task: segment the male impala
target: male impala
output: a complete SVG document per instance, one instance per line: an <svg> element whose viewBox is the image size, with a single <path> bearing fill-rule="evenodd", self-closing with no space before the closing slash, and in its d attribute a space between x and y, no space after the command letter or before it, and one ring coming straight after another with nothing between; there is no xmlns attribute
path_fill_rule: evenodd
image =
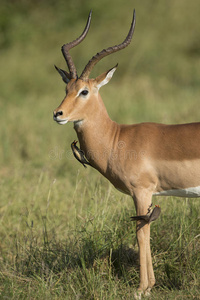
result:
<svg viewBox="0 0 200 300"><path fill-rule="evenodd" d="M94 79L89 79L90 72L96 64L104 57L122 49L130 44L135 26L135 11L129 32L123 43L103 50L92 57L84 69L80 77L78 77L75 66L70 55L69 50L79 44L85 37L89 29L91 18L90 12L86 26L80 37L62 47L62 52L69 69L69 73L56 67L63 80L67 84L65 97L60 105L54 112L54 120L60 124L65 124L70 121L74 122L74 128L77 134L81 149L91 165L110 181L117 189L131 196L135 204L137 216L148 215L152 201L152 195L171 195L187 197L200 197L200 123L196 123L177 125L167 125L152 123L146 123L127 125L118 124L110 119L99 93L99 89L110 81L117 67L113 68ZM139 246L140 262L140 283L137 294L140 299L142 293L147 294L155 283L150 247L150 221L138 217L137 226L137 238Z"/></svg>

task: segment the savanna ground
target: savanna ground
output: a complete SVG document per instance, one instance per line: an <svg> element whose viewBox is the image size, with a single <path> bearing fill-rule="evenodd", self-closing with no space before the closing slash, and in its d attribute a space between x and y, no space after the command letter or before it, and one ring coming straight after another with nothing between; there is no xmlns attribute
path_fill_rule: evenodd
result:
<svg viewBox="0 0 200 300"><path fill-rule="evenodd" d="M92 75L96 76L112 67L118 62L119 67L110 83L100 91L112 119L122 123L128 123L148 121L167 123L178 123L200 121L200 26L199 17L200 5L198 0L173 0L163 1L153 0L131 1L117 0L106 1L78 0L38 1L12 0L0 0L0 62L1 68L0 91L0 138L1 142L0 153L0 287L1 299L133 299L133 293L139 282L137 246L135 232L135 224L131 223L130 218L135 212L132 199L118 192L96 171L90 168L84 169L71 155L70 144L76 137L73 125L59 126L52 120L52 112L58 105L64 96L64 85L53 66L54 62L58 67L65 68L65 62L60 51L61 44L75 38L81 33L86 21L89 10L93 9L92 25L88 36L82 45L71 51L79 73L92 55L104 48L121 42L127 33L131 21L133 8L136 8L137 23L132 43L128 48L101 61L95 68ZM161 205L162 211L161 217L151 226L151 242L156 282L151 299L200 299L200 215L198 199L182 199L170 197L153 198L153 203Z"/></svg>

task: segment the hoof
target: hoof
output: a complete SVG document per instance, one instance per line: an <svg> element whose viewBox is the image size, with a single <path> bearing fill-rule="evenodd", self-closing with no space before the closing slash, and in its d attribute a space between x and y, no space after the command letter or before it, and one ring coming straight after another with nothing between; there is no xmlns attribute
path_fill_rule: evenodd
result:
<svg viewBox="0 0 200 300"><path fill-rule="evenodd" d="M151 289L152 288L147 288L144 292L140 290L137 290L134 294L134 299L137 300L141 300L143 298L150 297L151 295L151 291L150 293Z"/></svg>
<svg viewBox="0 0 200 300"><path fill-rule="evenodd" d="M152 288L147 288L147 289L144 293L145 298L146 297L150 297L151 295L151 291L150 293L151 289Z"/></svg>
<svg viewBox="0 0 200 300"><path fill-rule="evenodd" d="M141 300L143 292L141 291L136 291L134 294L134 299L137 300Z"/></svg>

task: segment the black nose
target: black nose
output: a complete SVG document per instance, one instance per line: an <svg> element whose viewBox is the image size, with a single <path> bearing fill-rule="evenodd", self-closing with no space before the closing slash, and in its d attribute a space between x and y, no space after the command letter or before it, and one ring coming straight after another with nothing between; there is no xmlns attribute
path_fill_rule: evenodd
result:
<svg viewBox="0 0 200 300"><path fill-rule="evenodd" d="M58 112L54 112L54 116L55 118L59 116L63 115L63 111L56 111Z"/></svg>

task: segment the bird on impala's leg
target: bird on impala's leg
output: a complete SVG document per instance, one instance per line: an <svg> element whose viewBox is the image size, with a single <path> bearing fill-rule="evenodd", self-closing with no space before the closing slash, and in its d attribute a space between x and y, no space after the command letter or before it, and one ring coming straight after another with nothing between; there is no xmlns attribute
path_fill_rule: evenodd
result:
<svg viewBox="0 0 200 300"><path fill-rule="evenodd" d="M87 160L84 155L84 152L76 146L76 145L78 141L76 141L74 140L71 145L72 151L75 158L86 168L86 165L90 165L91 167L91 165Z"/></svg>
<svg viewBox="0 0 200 300"><path fill-rule="evenodd" d="M149 223L156 220L159 216L161 212L161 209L159 205L155 205L154 209L152 211L151 208L152 205L151 205L146 215L136 216L131 217L132 221L144 220L148 223Z"/></svg>

